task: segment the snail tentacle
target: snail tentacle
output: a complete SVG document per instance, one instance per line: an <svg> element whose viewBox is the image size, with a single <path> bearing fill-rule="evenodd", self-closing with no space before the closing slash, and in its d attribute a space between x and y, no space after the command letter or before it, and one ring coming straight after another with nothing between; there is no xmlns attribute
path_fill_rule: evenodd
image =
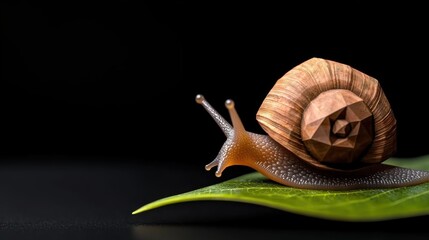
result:
<svg viewBox="0 0 429 240"><path fill-rule="evenodd" d="M218 125L224 133L226 137L229 137L232 131L232 126L215 110L205 99L203 95L199 94L197 94L195 98L195 100L198 104L202 105L214 120Z"/></svg>

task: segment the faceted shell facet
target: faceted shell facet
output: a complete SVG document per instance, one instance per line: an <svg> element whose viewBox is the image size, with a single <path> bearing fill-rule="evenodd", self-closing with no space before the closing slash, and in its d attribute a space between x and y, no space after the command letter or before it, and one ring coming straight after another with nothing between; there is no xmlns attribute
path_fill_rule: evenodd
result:
<svg viewBox="0 0 429 240"><path fill-rule="evenodd" d="M353 93L347 90L341 89L336 89L323 92L311 102L305 110L303 116L301 123L301 134L304 144L311 155L317 160L324 163L340 164L356 162L360 159L373 140L373 115L362 99L358 97Z"/></svg>

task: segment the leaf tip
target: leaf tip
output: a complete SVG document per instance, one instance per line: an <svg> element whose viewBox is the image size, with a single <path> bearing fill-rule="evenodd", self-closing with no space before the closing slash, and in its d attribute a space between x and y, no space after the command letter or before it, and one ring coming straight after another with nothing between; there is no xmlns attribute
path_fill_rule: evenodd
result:
<svg viewBox="0 0 429 240"><path fill-rule="evenodd" d="M144 206L132 212L132 215L135 215L145 211L148 210L147 207Z"/></svg>

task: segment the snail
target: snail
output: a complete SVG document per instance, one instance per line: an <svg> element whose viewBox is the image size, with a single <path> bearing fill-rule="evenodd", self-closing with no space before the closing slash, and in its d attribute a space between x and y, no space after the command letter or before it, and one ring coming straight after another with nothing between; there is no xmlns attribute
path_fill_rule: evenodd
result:
<svg viewBox="0 0 429 240"><path fill-rule="evenodd" d="M263 101L256 115L256 119L266 134L259 134L246 131L235 108L234 100L228 99L225 103L232 122L232 126L215 110L201 94L196 95L196 102L202 105L220 127L227 139L215 159L204 167L207 171L217 166L216 176L220 177L222 173L227 167L235 165L247 166L259 172L271 180L287 186L304 189L341 190L372 188L387 188L409 186L429 181L429 172L383 164L382 162L396 154L396 120L390 105L378 81L374 78L348 65L326 59L313 57L288 71L276 82Z"/></svg>

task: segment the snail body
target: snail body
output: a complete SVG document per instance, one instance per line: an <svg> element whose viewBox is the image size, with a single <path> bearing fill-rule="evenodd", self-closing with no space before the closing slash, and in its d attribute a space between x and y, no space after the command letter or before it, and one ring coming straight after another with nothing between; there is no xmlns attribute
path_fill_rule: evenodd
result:
<svg viewBox="0 0 429 240"><path fill-rule="evenodd" d="M232 126L208 103L202 95L197 95L196 101L204 107L226 135L227 139L214 161L206 165L206 171L217 166L216 176L220 177L223 170L230 166L239 165L251 167L275 182L288 186L300 188L337 190L367 188L384 188L414 185L429 181L429 172L381 164L396 152L396 120L388 102L377 80L345 64L319 58L312 58L292 69L277 81L263 102L256 116L257 121L268 135L252 133L246 131L236 111L233 100L227 100L225 104L231 117Z"/></svg>

